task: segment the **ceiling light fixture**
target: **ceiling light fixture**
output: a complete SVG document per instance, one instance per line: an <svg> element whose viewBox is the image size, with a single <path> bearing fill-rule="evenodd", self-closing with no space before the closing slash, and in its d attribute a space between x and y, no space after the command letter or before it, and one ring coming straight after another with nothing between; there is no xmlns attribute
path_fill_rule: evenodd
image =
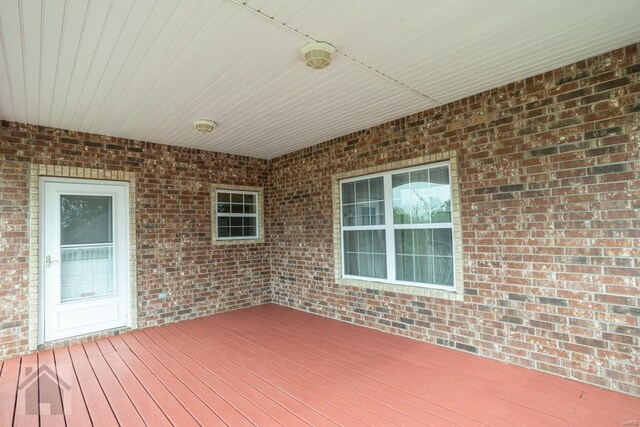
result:
<svg viewBox="0 0 640 427"><path fill-rule="evenodd" d="M331 64L332 56L336 51L334 47L327 43L323 42L311 42L302 47L300 51L301 55L307 66L317 70L325 68Z"/></svg>
<svg viewBox="0 0 640 427"><path fill-rule="evenodd" d="M217 123L211 120L205 119L197 119L193 121L193 125L196 131L197 131L202 134L207 134L211 132L217 127Z"/></svg>

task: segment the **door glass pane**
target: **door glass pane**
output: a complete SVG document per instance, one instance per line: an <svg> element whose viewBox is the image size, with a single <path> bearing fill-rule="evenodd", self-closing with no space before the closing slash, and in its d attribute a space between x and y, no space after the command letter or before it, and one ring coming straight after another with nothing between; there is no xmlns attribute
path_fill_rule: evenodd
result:
<svg viewBox="0 0 640 427"><path fill-rule="evenodd" d="M71 245L113 242L112 231L112 198L109 196L88 196L62 195L60 200L61 204L61 245Z"/></svg>
<svg viewBox="0 0 640 427"><path fill-rule="evenodd" d="M98 296L110 295L114 293L113 267L114 263L113 256L113 244L67 248L61 248L61 301L65 301Z"/></svg>
<svg viewBox="0 0 640 427"><path fill-rule="evenodd" d="M114 294L114 258L112 196L90 196L62 195L60 200L61 212L61 296L61 301L66 301L97 296L110 295Z"/></svg>

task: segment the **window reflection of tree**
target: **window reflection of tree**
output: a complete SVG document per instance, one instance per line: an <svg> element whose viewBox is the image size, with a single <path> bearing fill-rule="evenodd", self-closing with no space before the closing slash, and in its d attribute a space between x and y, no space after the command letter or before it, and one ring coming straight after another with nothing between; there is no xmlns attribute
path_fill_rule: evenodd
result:
<svg viewBox="0 0 640 427"><path fill-rule="evenodd" d="M404 201L408 201L409 207L393 206L394 219L396 224L418 224L451 222L451 199L443 200L437 197L433 197L433 193L425 194L424 187L419 187L415 181L395 187L394 190L398 189L402 193L409 192L410 197L403 197ZM428 262L433 266L436 284L452 285L454 280L453 263L453 255L431 254L424 256L425 248L419 249L414 247L415 253L406 255L413 256L415 262ZM432 248L447 246L451 247L452 243L451 239L437 238L432 234L431 239ZM410 280L421 282L416 276L415 271ZM435 262L438 258L441 262Z"/></svg>
<svg viewBox="0 0 640 427"><path fill-rule="evenodd" d="M61 199L61 244L66 245L70 245L104 243L112 243L111 209L111 197L97 196L83 196L63 195Z"/></svg>
<svg viewBox="0 0 640 427"><path fill-rule="evenodd" d="M441 222L450 222L451 200L442 200L438 198L431 197L427 198L419 192L417 188L413 187L410 183L396 188L403 190L403 187L411 191L413 196L409 209L398 206L393 207L394 218L396 219L395 223L400 224L419 224Z"/></svg>

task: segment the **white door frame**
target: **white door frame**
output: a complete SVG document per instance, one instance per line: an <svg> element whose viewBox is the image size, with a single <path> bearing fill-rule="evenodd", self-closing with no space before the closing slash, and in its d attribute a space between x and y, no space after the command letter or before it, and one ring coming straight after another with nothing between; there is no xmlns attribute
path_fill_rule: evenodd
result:
<svg viewBox="0 0 640 427"><path fill-rule="evenodd" d="M40 238L38 240L39 251L38 274L39 278L38 289L38 344L70 338L66 336L53 338L45 336L45 324L47 317L45 304L47 291L44 286L46 277L45 271L46 267L44 261L47 254L45 250L45 223L47 219L45 212L45 183L72 184L87 184L86 195L92 194L90 185L95 189L101 186L115 188L124 196L124 206L115 205L119 203L114 196L114 220L117 236L114 236L115 240L121 242L117 246L117 257L121 257L118 262L121 277L120 286L117 290L120 307L124 311L123 321L112 327L117 328L132 326L131 298L133 282L130 276L130 217L131 208L129 197L130 187L127 181L100 180L41 176L38 183L40 204L39 227ZM94 330L90 330L73 336L77 336L99 332ZM103 330L113 329L109 327Z"/></svg>

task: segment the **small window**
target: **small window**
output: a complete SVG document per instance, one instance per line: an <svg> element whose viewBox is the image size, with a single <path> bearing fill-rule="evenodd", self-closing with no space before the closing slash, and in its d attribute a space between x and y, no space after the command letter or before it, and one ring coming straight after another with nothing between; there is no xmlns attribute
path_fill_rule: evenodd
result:
<svg viewBox="0 0 640 427"><path fill-rule="evenodd" d="M248 191L217 189L215 192L215 229L216 240L238 240L257 239L260 237L259 196L259 192L255 191Z"/></svg>
<svg viewBox="0 0 640 427"><path fill-rule="evenodd" d="M343 277L347 278L452 290L455 284L454 251L454 228L452 210L452 194L448 162L428 165L348 179L340 181L341 233L343 264Z"/></svg>

